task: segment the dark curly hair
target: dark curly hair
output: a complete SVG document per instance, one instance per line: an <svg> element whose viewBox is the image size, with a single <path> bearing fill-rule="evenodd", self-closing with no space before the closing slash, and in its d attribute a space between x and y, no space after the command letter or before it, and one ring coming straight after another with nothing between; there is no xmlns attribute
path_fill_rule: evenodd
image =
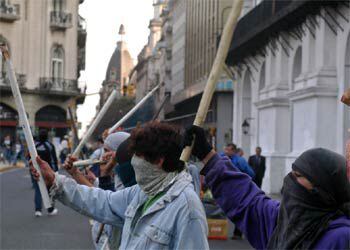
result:
<svg viewBox="0 0 350 250"><path fill-rule="evenodd" d="M167 172L171 172L180 171L184 169L184 164L179 160L182 150L182 137L180 133L180 129L177 127L166 123L154 122L156 121L147 123L144 127L134 129L131 134L130 141L130 150L137 155L142 155L148 162L154 163L158 161L159 159L164 157L163 170Z"/></svg>

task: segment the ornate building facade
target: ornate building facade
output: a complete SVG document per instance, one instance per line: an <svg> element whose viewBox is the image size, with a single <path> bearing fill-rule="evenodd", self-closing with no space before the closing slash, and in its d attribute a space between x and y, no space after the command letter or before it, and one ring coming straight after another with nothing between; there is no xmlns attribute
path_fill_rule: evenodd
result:
<svg viewBox="0 0 350 250"><path fill-rule="evenodd" d="M79 71L85 69L85 52L86 32L84 20L78 13L79 5L84 1L80 0L37 0L33 1L11 0L0 0L0 43L5 43L9 48L12 59L30 124L34 131L39 128L49 128L53 137L61 137L67 133L71 125L71 119L76 120L76 105L84 102L84 87L78 84ZM18 121L16 108L3 62L0 62L0 139L9 134L15 140ZM72 107L73 117L69 117L68 107Z"/></svg>
<svg viewBox="0 0 350 250"><path fill-rule="evenodd" d="M262 188L269 193L278 193L282 186L283 178L291 169L292 164L296 157L306 150L315 147L324 147L344 154L346 141L349 137L350 111L340 103L341 95L350 85L350 1L270 1L266 0L255 7L253 1L245 1L251 4L251 9L239 22L232 43L227 62L236 73L237 78L234 83L235 88L233 130L233 141L244 148L249 154L254 152L256 146L261 146L267 158L267 168ZM246 27L255 27L250 29Z"/></svg>

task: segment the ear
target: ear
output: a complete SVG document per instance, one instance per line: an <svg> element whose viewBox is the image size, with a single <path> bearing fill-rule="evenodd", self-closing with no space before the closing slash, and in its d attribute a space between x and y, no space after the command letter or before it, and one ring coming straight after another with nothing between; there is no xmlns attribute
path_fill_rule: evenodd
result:
<svg viewBox="0 0 350 250"><path fill-rule="evenodd" d="M162 168L163 164L165 160L164 157L162 157L158 159L155 164L160 168Z"/></svg>

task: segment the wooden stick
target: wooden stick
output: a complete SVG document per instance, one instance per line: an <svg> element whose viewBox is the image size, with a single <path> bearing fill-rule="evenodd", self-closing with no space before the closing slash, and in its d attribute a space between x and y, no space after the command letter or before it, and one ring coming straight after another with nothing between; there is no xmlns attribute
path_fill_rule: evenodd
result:
<svg viewBox="0 0 350 250"><path fill-rule="evenodd" d="M78 157L80 152L82 148L85 144L90 138L92 134L95 130L97 126L100 122L108 110L110 106L111 106L117 95L117 91L115 90L113 90L106 102L98 114L81 140L79 144L73 153L73 156Z"/></svg>
<svg viewBox="0 0 350 250"><path fill-rule="evenodd" d="M341 99L342 102L347 105L350 106L350 88L346 91L345 91Z"/></svg>
<svg viewBox="0 0 350 250"><path fill-rule="evenodd" d="M101 224L99 228L98 234L95 242L97 243L95 244L98 244L102 235L105 225L106 224Z"/></svg>
<svg viewBox="0 0 350 250"><path fill-rule="evenodd" d="M233 0L233 4L231 12L224 29L222 35L215 60L205 88L200 103L194 123L194 125L198 126L202 126L204 122L216 87L217 82L223 69L233 35L239 16L240 16L243 4L243 0ZM186 147L183 151L180 158L182 161L187 162L190 156L192 151L192 147Z"/></svg>
<svg viewBox="0 0 350 250"><path fill-rule="evenodd" d="M36 160L37 154L38 156L36 149L33 138L28 119L26 113L21 95L18 85L14 70L7 47L0 45L0 61L4 57L8 75L10 82L11 88L17 108L19 116L19 122L20 126L23 130L25 137L26 142L30 155L34 167L40 174L38 184L39 188L42 198L45 209L52 207L52 203L48 193L48 191L41 173L40 168Z"/></svg>
<svg viewBox="0 0 350 250"><path fill-rule="evenodd" d="M109 130L109 134L113 133L114 132L128 119L146 102L160 87L160 85L158 85L151 91L141 100L123 117L111 128Z"/></svg>
<svg viewBox="0 0 350 250"><path fill-rule="evenodd" d="M349 182L350 180L350 139L348 139L346 143L346 159L347 175ZM345 105L350 106L350 88L344 92L344 93L341 99L341 100ZM349 131L350 133L350 130Z"/></svg>

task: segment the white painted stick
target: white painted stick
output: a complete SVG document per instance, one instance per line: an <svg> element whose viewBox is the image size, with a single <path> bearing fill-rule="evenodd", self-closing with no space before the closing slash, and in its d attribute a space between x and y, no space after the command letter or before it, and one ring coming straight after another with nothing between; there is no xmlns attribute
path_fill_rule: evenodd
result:
<svg viewBox="0 0 350 250"><path fill-rule="evenodd" d="M201 100L194 123L194 125L198 126L202 126L204 122L216 87L217 82L223 69L230 45L239 16L240 16L243 4L243 0L233 0L233 4L232 9L225 26L222 35L221 39L215 59L204 91ZM180 158L182 161L187 162L190 156L192 151L192 147L186 147L183 151Z"/></svg>
<svg viewBox="0 0 350 250"><path fill-rule="evenodd" d="M109 161L106 161L98 159L89 159L85 160L80 160L73 163L74 168L75 167L80 167L78 168L82 167L86 168L88 166L96 164L104 164L108 162Z"/></svg>
<svg viewBox="0 0 350 250"><path fill-rule="evenodd" d="M159 89L160 85L158 85L150 92L141 100L123 117L111 128L109 130L109 134L113 133L118 127L119 127L139 109L147 100L148 99Z"/></svg>
<svg viewBox="0 0 350 250"><path fill-rule="evenodd" d="M76 149L74 150L73 155L73 156L78 157L80 152L82 148L85 144L90 138L92 134L108 110L110 106L111 106L117 95L117 91L115 90L113 90L106 102L100 111L97 116L92 123L89 128L84 135Z"/></svg>
<svg viewBox="0 0 350 250"><path fill-rule="evenodd" d="M50 208L52 205L51 200L49 196L48 191L41 173L40 168L36 160L37 154L36 148L34 142L29 123L25 110L23 102L14 71L7 48L5 46L1 46L0 51L0 61L4 57L6 63L7 71L10 82L11 88L17 108L19 116L19 123L24 132L25 138L30 155L34 167L40 174L38 183L43 202L45 209Z"/></svg>

